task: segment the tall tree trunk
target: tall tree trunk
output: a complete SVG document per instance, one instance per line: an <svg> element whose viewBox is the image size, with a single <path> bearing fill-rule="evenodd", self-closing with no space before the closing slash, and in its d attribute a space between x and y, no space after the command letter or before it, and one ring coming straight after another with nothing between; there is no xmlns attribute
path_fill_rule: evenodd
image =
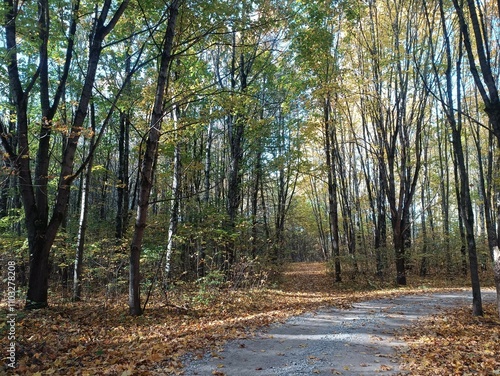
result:
<svg viewBox="0 0 500 376"><path fill-rule="evenodd" d="M73 286L73 301L80 301L82 293L82 285L83 259L87 226L89 195L89 190L91 186L91 181L93 162L93 155L90 154L90 158L86 168L86 172L82 177L82 183L80 207L80 213L77 237L77 246L74 263ZM90 142L89 153L92 153L94 145L95 133L95 112L94 105L92 102L91 107L91 120L92 128L94 132Z"/></svg>
<svg viewBox="0 0 500 376"><path fill-rule="evenodd" d="M470 191L469 176L465 160L462 142L461 87L461 75L462 43L459 44L458 60L456 66L456 75L457 86L456 98L458 119L454 112L454 102L452 66L452 56L444 5L442 0L439 0L439 6L441 25L443 33L445 46L446 77L446 85L445 96L442 100L443 106L443 110L446 115L452 134L452 144L454 152L456 167L458 172L459 186L459 195L458 200L461 215L465 229L466 243L469 259L469 266L471 274L471 280L473 300L473 314L479 316L483 314L478 267L477 255L474 230L474 223L472 203ZM468 42L468 37L464 32L463 27L464 25L463 14L457 9L462 30L463 41L467 46ZM458 2L453 0L455 7L458 7Z"/></svg>
<svg viewBox="0 0 500 376"><path fill-rule="evenodd" d="M211 178L212 170L212 155L213 133L213 121L209 121L207 132L207 136L204 153L205 151L204 183L204 189L203 202L206 210L210 203ZM198 250L197 259L197 277L200 278L205 276L206 270L206 259L207 243L203 241Z"/></svg>
<svg viewBox="0 0 500 376"><path fill-rule="evenodd" d="M474 136L477 152L479 175L479 194L483 203L483 209L484 221L486 226L486 230L491 259L494 260L494 251L498 244L496 228L496 224L492 217L493 213L492 206L491 197L488 193L486 187L487 183L490 187L493 183L494 185L492 177L487 179L484 172L481 143L480 136L479 127L477 127ZM488 165L493 165L493 153L489 152L488 155ZM490 149L495 148L492 144ZM490 136L490 143L492 140ZM497 176L495 180L499 177Z"/></svg>
<svg viewBox="0 0 500 376"><path fill-rule="evenodd" d="M458 165L459 178L460 182L460 214L463 220L466 236L466 244L468 252L473 298L473 314L476 316L482 316L483 314L478 268L478 264L474 230L474 225L473 210L470 195L468 173L466 169L459 131L456 128L452 133L454 148Z"/></svg>
<svg viewBox="0 0 500 376"><path fill-rule="evenodd" d="M109 196L109 186L108 181L110 172L111 158L111 154L112 152L110 148L107 151L104 168L104 174L102 178L100 192L100 196L99 203L100 201L99 213L99 217L100 221L105 222L107 221L108 209L107 200Z"/></svg>
<svg viewBox="0 0 500 376"><path fill-rule="evenodd" d="M95 20L89 52L87 69L75 116L71 125L69 137L60 162L59 182L51 218L49 219L47 187L50 149L51 122L58 108L67 80L72 59L74 42L79 16L79 1L73 2L72 17L68 32L68 39L64 67L51 104L49 95L48 54L48 42L50 30L50 9L48 0L43 0L38 3L39 17L38 21L39 41L39 68L23 89L18 64L17 43L17 17L20 4L11 0L6 0L5 20L6 47L9 51L8 62L8 71L10 90L16 112L17 128L20 156L14 154L10 157L19 173L20 190L24 207L30 254L30 272L26 303L26 309L47 307L49 267L49 254L58 230L65 216L70 198L70 186L75 177L73 170L76 151L91 96L104 39L112 30L128 5L129 0L124 0L106 25L112 2L106 1ZM34 179L32 181L30 151L28 113L28 98L38 78L39 80L41 115Z"/></svg>
<svg viewBox="0 0 500 376"><path fill-rule="evenodd" d="M470 70L476 86L481 96L485 106L485 111L488 117L491 129L497 139L497 147L500 147L500 99L497 84L497 78L491 65L491 50L495 48L490 40L489 30L485 29L484 14L482 14L481 5L473 0L467 0L465 5L463 1L453 0L453 4L459 21L461 40L466 51ZM493 256L493 266L497 297L498 313L500 317L500 254L498 242L500 238L497 233L497 244L491 244L494 248L490 251ZM481 308L479 281L472 275L474 314L482 314L482 306ZM473 267L477 267L477 257L469 253L470 268L472 273ZM500 215L500 200L497 201L497 215ZM445 13L442 0L440 0L441 14ZM469 21L466 19L464 11L466 7L468 10ZM500 8L497 2L497 16L500 16ZM495 192L496 197L500 197L500 191ZM497 184L497 189L500 188ZM466 229L468 225L466 222Z"/></svg>
<svg viewBox="0 0 500 376"><path fill-rule="evenodd" d="M310 188L311 196L310 200L314 218L315 218L316 226L318 231L322 254L324 261L330 261L329 248L329 239L324 227L323 209L322 204L322 199L319 194L317 186L317 180L312 176L309 177L310 184Z"/></svg>
<svg viewBox="0 0 500 376"><path fill-rule="evenodd" d="M440 186L441 202L442 228L444 241L444 249L446 264L446 272L448 276L452 276L452 262L450 242L450 226L449 222L450 218L449 212L450 184L449 159L448 149L449 145L448 136L448 132L443 132L438 128L438 146L440 174L443 177L440 181L439 188Z"/></svg>
<svg viewBox="0 0 500 376"><path fill-rule="evenodd" d="M168 287L168 279L170 278L171 262L172 254L174 246L174 238L177 232L179 217L179 210L181 195L181 149L181 143L177 138L174 150L174 162L172 188L172 202L170 210L170 216L167 240L165 263L165 287ZM177 124L180 111L176 105L172 111L174 125L174 129L176 132L178 128ZM178 138L177 133L176 136Z"/></svg>
<svg viewBox="0 0 500 376"><path fill-rule="evenodd" d="M453 157L454 161L453 165L454 171L455 195L457 199L458 209L458 225L461 243L460 244L461 267L462 275L467 276L469 268L468 266L467 245L466 230L465 232L464 220L461 214L462 202L460 191L460 175L458 169L458 164L456 161L456 157L453 151Z"/></svg>
<svg viewBox="0 0 500 376"><path fill-rule="evenodd" d="M404 224L403 220L399 218L395 218L392 225L393 231L393 244L395 253L396 271L396 283L399 285L407 285L406 274L406 258L404 242Z"/></svg>
<svg viewBox="0 0 500 376"><path fill-rule="evenodd" d="M124 236L128 224L129 210L128 211L130 191L129 176L130 124L130 109L126 109L128 110L120 112L119 129L118 162L118 175L117 198L117 206L115 238L120 239ZM127 50L125 65L125 74L130 76L131 68L131 56ZM128 91L128 88L124 89Z"/></svg>
<svg viewBox="0 0 500 376"><path fill-rule="evenodd" d="M393 11L392 39L394 63L391 68L391 74L387 83L387 103L383 111L384 118L379 131L383 147L380 151L380 167L383 171L382 177L385 181L386 195L390 210L396 266L396 282L400 285L406 285L406 248L411 237L410 228L411 223L410 213L421 166L421 156L422 130L427 101L429 94L423 85L421 78L414 73L414 69L424 69L426 56L423 52L415 55L413 59L409 59L406 51L411 49L418 38L417 29L419 19L408 15L415 14L416 3L410 2L407 8L403 8L403 2L397 2Z"/></svg>
<svg viewBox="0 0 500 376"><path fill-rule="evenodd" d="M421 216L422 241L422 245L419 275L422 277L426 277L428 272L428 239L426 217L426 212L425 208L426 204L425 195L425 188L428 183L428 172L427 167L425 167L424 176L424 181L423 186L421 190L421 205L422 209ZM427 146L425 149L425 157L424 166L427 166Z"/></svg>
<svg viewBox="0 0 500 376"><path fill-rule="evenodd" d="M354 220L352 206L351 202L353 202L350 197L349 187L347 183L350 180L355 187L356 183L356 177L354 176L348 177L343 164L347 162L347 156L344 150L341 154L339 151L345 142L340 143L335 135L334 139L335 147L334 145L336 163L338 167L338 172L340 183L340 188L339 192L341 200L341 210L344 232L347 244L348 253L353 264L355 274L359 273L359 267L356 252L356 240Z"/></svg>
<svg viewBox="0 0 500 376"><path fill-rule="evenodd" d="M153 109L151 117L149 134L146 144L141 171L136 218L134 228L134 232L130 249L129 290L129 313L133 316L138 316L142 314L142 310L140 298L140 256L144 234L147 223L147 217L149 205L149 201L154 177L154 167L156 164L162 120L165 112L164 99L168 81L169 70L172 58L172 50L177 17L179 10L180 0L172 0L169 9L169 16L161 52L161 57L158 75Z"/></svg>
<svg viewBox="0 0 500 376"><path fill-rule="evenodd" d="M228 131L230 158L228 176L227 201L227 210L229 225L229 231L233 234L236 224L236 219L241 202L241 184L242 176L241 165L243 158L244 119L241 114L231 113L228 117ZM237 79L236 62L237 58L236 43L237 32L233 29L232 36L231 79L231 90L234 94L237 86L236 77ZM247 84L248 68L246 65L245 57L242 52L239 56L239 68L240 90L242 93L246 92L248 83ZM228 273L235 260L236 254L235 243L231 240L226 247L226 253L224 263L224 269Z"/></svg>
<svg viewBox="0 0 500 376"><path fill-rule="evenodd" d="M257 216L258 212L258 204L260 183L262 179L262 153L260 150L257 152L254 170L254 177L252 186L251 199L251 215L252 225L251 254L252 258L256 257L258 252L258 248L257 244L258 238L258 220Z"/></svg>
<svg viewBox="0 0 500 376"><path fill-rule="evenodd" d="M331 99L329 93L325 99L323 111L324 119L325 145L326 163L328 171L327 173L328 181L328 190L330 237L332 248L332 254L334 262L334 274L335 282L341 282L340 245L338 215L338 208L336 176L336 172L335 161L333 157L332 145L333 135L333 128L331 112Z"/></svg>

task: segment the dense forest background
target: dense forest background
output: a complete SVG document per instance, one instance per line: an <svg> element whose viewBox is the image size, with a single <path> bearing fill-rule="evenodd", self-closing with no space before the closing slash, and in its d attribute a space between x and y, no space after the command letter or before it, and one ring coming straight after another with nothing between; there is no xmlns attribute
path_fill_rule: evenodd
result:
<svg viewBox="0 0 500 376"><path fill-rule="evenodd" d="M26 308L46 307L50 290L63 289L76 301L90 294L129 295L130 314L141 315L148 290L169 290L176 284L194 281L210 284L231 283L233 287L254 286L266 282L284 261L328 260L332 267L332 281L376 276L390 278L403 286L412 275L441 274L443 279L470 273L476 314L481 314L478 272L494 269L500 275L498 244L500 182L499 177L500 103L498 92L500 4L494 1L341 0L337 1L128 1L42 0L35 2L7 0L2 3L0 126L2 166L0 174L0 249L2 260L15 260L19 291L27 297Z"/></svg>

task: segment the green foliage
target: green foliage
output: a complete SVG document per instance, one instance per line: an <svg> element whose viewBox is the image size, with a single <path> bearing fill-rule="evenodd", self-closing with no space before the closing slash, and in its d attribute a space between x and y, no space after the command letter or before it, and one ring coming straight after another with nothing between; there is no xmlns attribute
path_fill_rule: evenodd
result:
<svg viewBox="0 0 500 376"><path fill-rule="evenodd" d="M341 218L355 222L357 254L350 255L346 245L346 228L341 228L341 260L346 276L357 278L358 272L375 273L374 232L381 173L380 161L389 156L388 145L394 142L396 154L406 142L405 165L394 169L393 180L402 180L425 150L427 177L417 176L417 191L426 190L425 208L433 213L433 241L425 249L418 219L423 209L419 203L412 208L413 244L407 255L410 275L415 274L424 258L429 262L430 273L449 267L454 274L462 271L457 205L453 183L444 187L446 170L453 182L453 161L446 115L436 110L435 96L422 103L425 120L423 144L416 143L415 106L396 114L401 101L416 102L424 87L421 78L437 98L439 78L424 77L432 67L442 77L447 64L439 54L428 56L431 40L441 52L442 37L437 22L431 35L415 2L303 1L195 1L183 2L174 44L174 58L170 67L161 135L145 240L141 255L144 288L154 281L166 247L173 203L173 156L178 147L181 155L179 221L173 243L171 278L175 281L195 281L200 291L199 301L208 304L217 298L216 290L227 287L250 287L268 280L267 271L276 265L263 265L277 248L286 260L321 260L323 241L330 239L324 129L326 97L331 100L330 125L336 130L334 158L346 174L345 193L338 207ZM105 287L110 295L126 291L129 239L114 240L117 191L122 188L129 196L127 237L132 231L137 189L156 87L158 54L165 31L168 6L150 1L131 2L103 49L92 99L98 135L107 123L94 156L89 201L84 286L90 290ZM62 101L52 122L44 125L51 129L48 180L49 213L54 208L61 162L61 151L66 149L70 123L74 119L86 71L90 32L95 15L94 2L81 2L73 61ZM476 103L471 77L463 77L464 141L473 188L481 186L478 167L497 169L494 155L491 166L487 160L494 147L487 129L474 130L476 124L488 124ZM35 75L39 61L38 3L21 1L22 9L17 16L17 48L22 85L25 89ZM51 26L49 37L49 96L53 98L63 67L73 1L50 2ZM58 235L52 250L53 279L57 279L56 268L72 268L78 223L82 178L78 177L72 185L66 232ZM0 252L3 257L15 255L26 267L28 258L23 225L25 211L11 208L14 191L9 189L8 215L0 218ZM244 128L239 175L240 204L236 220L229 225L227 206L231 148L229 130L232 120ZM28 103L30 160L36 164L40 132L40 79L36 79ZM124 167L118 156L121 116L127 113L129 186L118 180L119 169ZM0 76L0 116L15 123L6 75ZM80 131L76 167L87 159L92 132L88 120ZM441 206L444 193L450 209L451 237L445 239ZM393 258L390 229L383 250L385 272L390 272ZM489 252L485 238L478 238L479 263L489 266ZM471 190L476 211L481 212L484 199L478 189ZM14 51L0 50L0 64L7 73L8 59ZM3 151L1 167L10 173L16 170ZM277 240L279 218L285 211L283 239ZM320 212L314 212L311 183L315 185ZM234 265L226 271L228 251L235 251ZM134 72L127 87L123 87L128 69ZM485 182L488 188L498 185L497 176ZM402 126L408 131L405 135L393 135ZM478 155L476 138L481 147L482 167ZM5 16L7 3L2 3L0 15ZM403 99L400 85L408 84ZM450 29L450 37L458 36L458 30ZM351 219L341 210L351 208ZM242 88L242 76L247 78L247 87ZM171 109L178 109L176 122ZM419 55L426 58L417 67ZM324 230L320 240L318 226ZM452 52L458 53L457 41Z"/></svg>
<svg viewBox="0 0 500 376"><path fill-rule="evenodd" d="M211 304L216 300L217 300L221 292L220 290L225 286L227 286L226 282L226 278L223 272L216 270L212 270L207 275L196 280L196 284L198 288L197 294L192 297L192 301L195 303L200 304L207 306Z"/></svg>
<svg viewBox="0 0 500 376"><path fill-rule="evenodd" d="M28 257L28 242L25 237L19 236L7 231L3 231L2 235L0 239L0 256L5 260L12 258L18 261L22 264L26 262Z"/></svg>
<svg viewBox="0 0 500 376"><path fill-rule="evenodd" d="M4 216L5 217L0 218L0 229L3 231L8 232L8 229L12 228L14 225L19 224L24 220L24 211L21 209L10 209L8 215Z"/></svg>

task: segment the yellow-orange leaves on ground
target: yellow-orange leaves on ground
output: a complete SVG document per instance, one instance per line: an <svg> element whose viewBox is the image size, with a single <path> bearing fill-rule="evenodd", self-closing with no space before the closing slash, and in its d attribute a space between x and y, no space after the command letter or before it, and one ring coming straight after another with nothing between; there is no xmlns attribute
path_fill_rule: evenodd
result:
<svg viewBox="0 0 500 376"><path fill-rule="evenodd" d="M16 326L16 345L17 367L14 374L25 375L90 375L145 376L182 374L182 356L187 352L198 354L210 349L215 352L226 340L246 336L254 329L323 306L347 307L357 301L418 292L423 293L422 288L390 288L374 285L377 280L368 281L366 276L358 276L357 282L334 283L324 263L299 263L290 265L283 274L281 282L275 288L214 290L202 299L192 299L200 291L179 289L170 293L168 302L159 294L153 297L142 317L127 316L126 297L110 301L103 297L93 297L77 304L60 298L51 297L51 308L23 313L20 301ZM499 367L495 357L499 352L498 322L491 318L482 320L478 319L461 323L440 321L428 322L421 337L412 339L416 362L412 363L405 357L408 368L417 370L415 374L424 375L418 370L419 364L432 364L432 368L442 370L449 364L457 372L468 369L475 363L479 372ZM6 350L8 336L1 335L0 347ZM424 346L437 350L432 355L423 351ZM494 327L497 334L485 336ZM471 352L480 352L479 356L472 358ZM445 349L456 341L456 348ZM455 355L455 351L464 351L462 356ZM6 313L6 306L0 306L2 313ZM6 371L0 363L0 374ZM444 370L441 374L454 374ZM6 329L0 326L0 332Z"/></svg>
<svg viewBox="0 0 500 376"><path fill-rule="evenodd" d="M484 317L474 317L471 313L471 308L459 308L442 313L421 321L418 325L405 329L403 338L409 343L409 350L402 355L403 367L414 375L424 376L431 375L480 375L485 376L500 375L500 322L495 304L484 304Z"/></svg>

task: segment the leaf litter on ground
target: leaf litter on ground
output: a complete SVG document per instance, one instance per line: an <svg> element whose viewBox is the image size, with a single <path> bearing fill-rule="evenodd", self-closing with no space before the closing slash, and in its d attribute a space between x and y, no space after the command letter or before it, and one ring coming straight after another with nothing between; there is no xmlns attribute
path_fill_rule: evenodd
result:
<svg viewBox="0 0 500 376"><path fill-rule="evenodd" d="M21 311L21 305L16 323L16 348L17 366L12 374L27 375L137 375L141 376L182 374L182 356L189 352L201 355L207 350L212 350L215 357L218 349L226 340L245 337L260 327L285 320L291 316L326 306L349 308L353 303L365 300L408 294L443 291L443 286L434 287L435 281L416 280L414 287L399 288L360 276L357 282L334 283L325 263L293 263L288 266L276 288L214 290L204 299L192 299L184 292L172 293L167 301L162 297L155 297L141 317L127 316L126 298L111 300L102 297L89 299L77 303L55 298L49 309L26 312ZM402 356L407 368L418 372L418 357L422 357L423 361L433 361L436 367L446 367L444 358L439 356L431 357L413 343L410 351ZM492 339L498 339L498 322L490 318L489 327L497 328L496 337L488 337L486 351L499 352ZM472 337L477 330L480 335L485 327L474 320L463 333L465 344L467 335ZM6 334L0 337L1 349L7 348L8 343ZM492 360L486 356L480 360L488 368ZM407 334L408 340L419 344L418 340ZM2 313L7 313L4 303L0 307ZM465 367L457 363L452 363L454 368ZM415 356L417 360L413 363L408 359ZM0 371L8 370L2 363ZM467 317L467 311L459 311Z"/></svg>
<svg viewBox="0 0 500 376"><path fill-rule="evenodd" d="M500 375L500 321L495 303L483 304L484 316L480 317L472 316L470 307L460 307L436 314L421 320L417 325L405 328L401 331L401 337L408 345L406 351L400 355L402 360L402 368L412 375L426 376L435 375L472 375L487 376Z"/></svg>

